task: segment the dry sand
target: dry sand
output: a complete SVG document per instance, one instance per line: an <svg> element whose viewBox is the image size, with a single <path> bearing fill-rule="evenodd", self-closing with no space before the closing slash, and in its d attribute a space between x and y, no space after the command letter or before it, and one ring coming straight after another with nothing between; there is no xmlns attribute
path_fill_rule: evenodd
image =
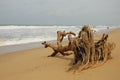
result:
<svg viewBox="0 0 120 80"><path fill-rule="evenodd" d="M62 55L58 55L55 57L46 57L53 52L52 51L50 48L44 49L46 48L30 49L32 50L19 51L11 53L5 54L1 54L0 57L0 80L120 80L120 43L120 29L119 29L112 31L109 35L109 39L110 41L114 41L116 43L116 47L112 52L112 59L107 61L104 65L96 67L96 68L84 70L85 71L73 73L71 70L71 72L67 72L68 68L71 66L73 59L73 55L71 55L66 57L60 56Z"/></svg>

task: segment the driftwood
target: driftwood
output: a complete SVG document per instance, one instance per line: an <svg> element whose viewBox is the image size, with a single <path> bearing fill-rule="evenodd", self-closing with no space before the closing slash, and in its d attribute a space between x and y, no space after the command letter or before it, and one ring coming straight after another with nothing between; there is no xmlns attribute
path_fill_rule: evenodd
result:
<svg viewBox="0 0 120 80"><path fill-rule="evenodd" d="M71 34L75 36L76 34L73 32L68 32L62 31L64 32L60 31L57 31L57 42L58 48L62 48L62 43L63 39L66 35Z"/></svg>
<svg viewBox="0 0 120 80"><path fill-rule="evenodd" d="M73 54L74 52L74 61L73 65L76 65L79 61L81 67L81 71L82 70L87 67L88 67L90 63L92 65L99 62L105 62L109 59L111 58L111 52L115 47L115 43L109 42L108 41L108 34L103 34L101 39L95 42L94 37L93 30L91 30L89 26L85 25L81 30L78 35L78 37L76 37L72 38L71 35L74 35L75 37L75 33L73 32L58 31L57 34L57 46L54 45L46 42L41 43L45 46L45 48L49 47L53 49L54 52L50 55L49 54L49 58L50 56L52 57L56 55L57 53L61 53L63 56ZM69 41L68 45L64 46L62 46L62 41L67 34L68 36L68 41Z"/></svg>
<svg viewBox="0 0 120 80"><path fill-rule="evenodd" d="M86 65L90 62L94 63L94 54L95 54L95 49L94 49L94 35L93 35L93 30L91 30L89 26L85 25L79 33L78 37L80 40L79 40L80 42L79 42L80 43L79 46L76 46L76 49L78 47L79 48L80 47L80 50L77 51L79 53L80 52L82 53L82 56L85 56L83 57L83 62L82 63L83 63ZM74 64L76 64L77 63L77 59L76 59ZM75 50L75 48L74 49ZM77 43L76 43L77 44ZM75 51L76 52L76 51ZM81 51L82 51L82 52Z"/></svg>
<svg viewBox="0 0 120 80"><path fill-rule="evenodd" d="M109 59L111 58L111 52L115 47L115 43L109 42L108 41L108 34L103 34L102 38L96 42L95 43L93 37L90 37L94 35L92 34L90 29L86 27L88 27L89 26L84 26L82 30L80 32L78 37L80 38L78 39L74 42L74 50L73 48L74 52L74 56L75 55L74 59L74 63L73 63L74 65L78 63L79 60L81 68L80 70L82 70L86 68L90 65L92 64L90 63L94 64L101 61L104 62L105 62Z"/></svg>
<svg viewBox="0 0 120 80"><path fill-rule="evenodd" d="M115 47L115 43L111 42L108 42L107 38L108 40L108 34L103 34L103 35L101 39L102 40L97 41L95 44L95 61L104 61L104 62L111 58L111 52Z"/></svg>
<svg viewBox="0 0 120 80"><path fill-rule="evenodd" d="M42 43L45 47L45 48L49 47L53 49L54 52L50 55L47 57L53 57L57 54L59 53L63 55L64 56L72 54L74 52L70 49L72 48L68 46L62 46L60 49L59 47L52 44L48 43L46 41ZM70 51L72 52L67 52Z"/></svg>
<svg viewBox="0 0 120 80"><path fill-rule="evenodd" d="M45 47L45 48L49 47L53 49L54 52L50 55L47 57L53 57L57 54L60 53L64 56L69 55L73 53L73 48L72 44L73 40L71 36L71 34L75 36L76 34L72 32L68 32L62 31L64 32L58 31L57 32L57 46L54 45L46 42L46 41L42 43ZM62 42L63 38L67 35L68 35L68 41L69 41L68 45L64 46L62 46Z"/></svg>

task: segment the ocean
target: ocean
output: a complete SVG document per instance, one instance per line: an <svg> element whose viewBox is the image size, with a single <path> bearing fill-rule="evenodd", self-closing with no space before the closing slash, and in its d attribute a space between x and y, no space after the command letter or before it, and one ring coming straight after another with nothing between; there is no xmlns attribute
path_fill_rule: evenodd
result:
<svg viewBox="0 0 120 80"><path fill-rule="evenodd" d="M59 31L64 31L65 29L66 33L68 31L72 31L76 33L77 35L80 30L82 26L17 26L11 25L9 26L0 26L0 46L7 45L21 44L25 43L38 42L43 41L47 41L56 40L57 38L56 39L57 35L56 32ZM93 27L90 27L97 32L98 32L102 30L106 30L107 28L108 27L111 29L112 28L116 28L113 26L109 27L109 26L97 26Z"/></svg>
<svg viewBox="0 0 120 80"><path fill-rule="evenodd" d="M57 33L55 32L59 31L63 31L65 30L66 32L71 31L76 33L77 34L78 34L82 27L83 26L55 26L57 25L53 26L22 26L11 25L7 26L0 26L0 54L3 53L11 52L16 51L28 49L36 48L40 47L41 44L40 43L44 41L55 41L57 38ZM92 29L96 31L95 34L99 34L110 30L113 29L118 28L114 26L105 26L104 26L98 25L100 26L91 26ZM108 27L109 27L109 30L108 29Z"/></svg>

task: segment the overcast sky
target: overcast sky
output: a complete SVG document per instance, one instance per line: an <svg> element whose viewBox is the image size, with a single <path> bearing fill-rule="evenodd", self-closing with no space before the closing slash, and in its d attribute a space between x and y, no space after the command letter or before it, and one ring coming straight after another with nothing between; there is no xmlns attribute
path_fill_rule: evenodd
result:
<svg viewBox="0 0 120 80"><path fill-rule="evenodd" d="M100 25L119 25L120 23L120 0L0 0L0 24L15 24L38 25L81 25L85 24Z"/></svg>

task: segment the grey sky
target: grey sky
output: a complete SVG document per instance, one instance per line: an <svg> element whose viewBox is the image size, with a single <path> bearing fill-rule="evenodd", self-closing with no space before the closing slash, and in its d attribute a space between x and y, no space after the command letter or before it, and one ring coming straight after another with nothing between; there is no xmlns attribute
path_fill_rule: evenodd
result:
<svg viewBox="0 0 120 80"><path fill-rule="evenodd" d="M120 0L0 0L0 24L25 24L30 25L28 24L39 25L81 25L85 24L102 25L119 25L120 23Z"/></svg>

